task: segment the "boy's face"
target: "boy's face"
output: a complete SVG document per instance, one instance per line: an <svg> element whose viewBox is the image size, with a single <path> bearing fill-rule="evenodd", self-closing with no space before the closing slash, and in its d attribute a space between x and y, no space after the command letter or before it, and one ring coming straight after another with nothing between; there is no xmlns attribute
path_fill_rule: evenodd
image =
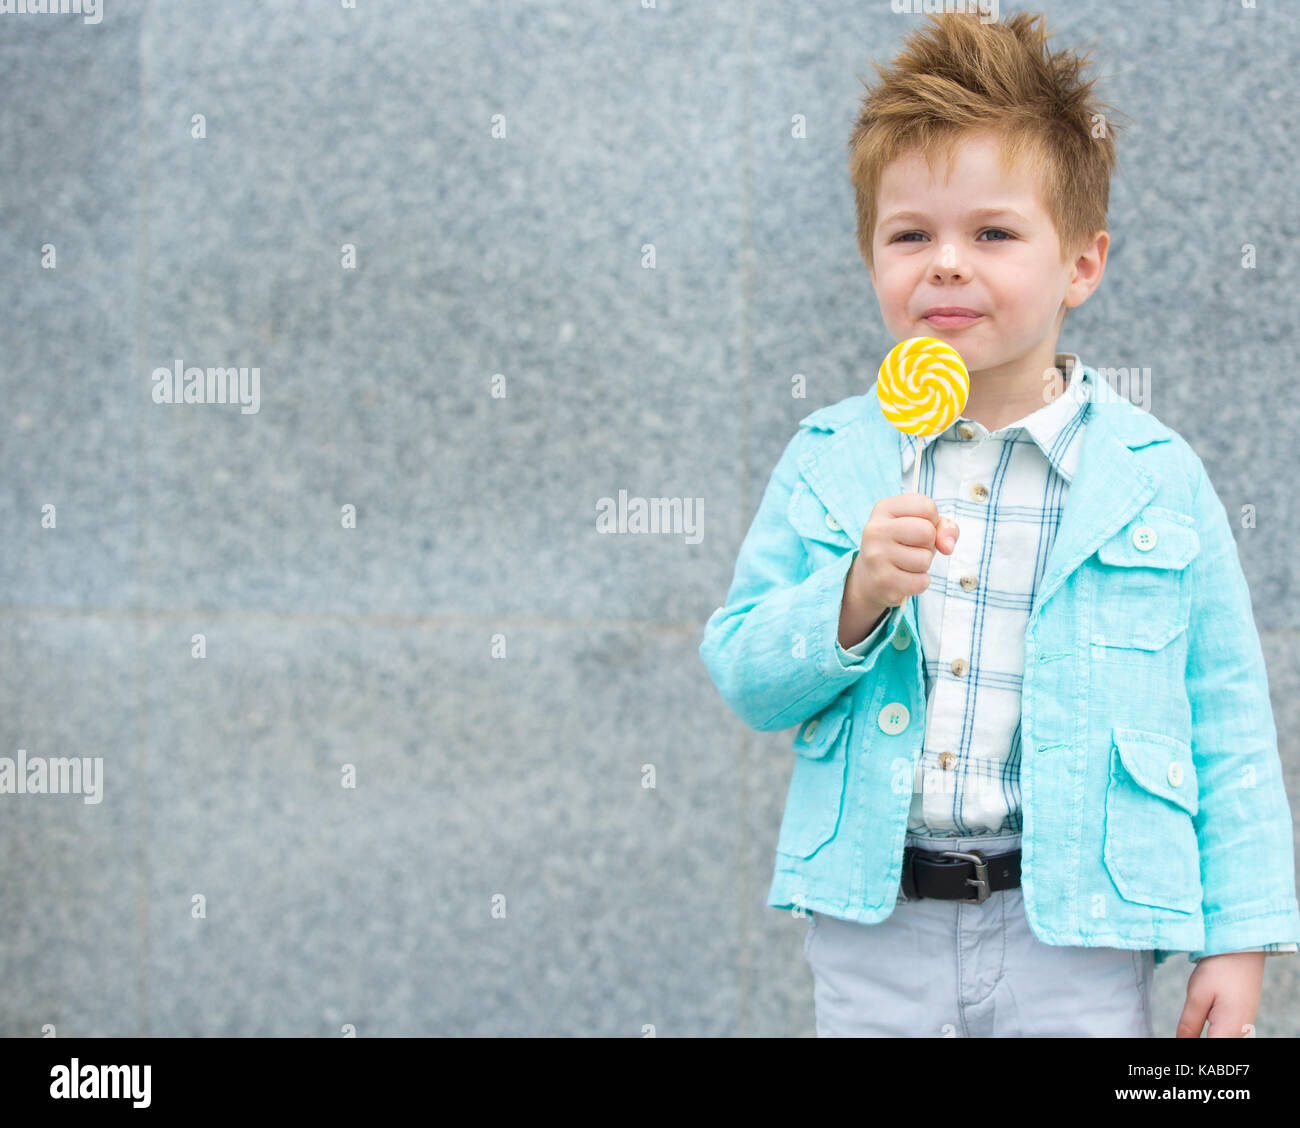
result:
<svg viewBox="0 0 1300 1128"><path fill-rule="evenodd" d="M945 183L932 177L922 156L915 151L888 164L882 174L873 244L872 281L888 331L898 342L913 337L938 337L957 349L970 372L1023 366L1040 371L1053 363L1055 344L1065 309L1080 304L1100 282L1108 236L1100 231L1097 244L1076 261L1062 264L1058 233L1039 200L1037 176L1024 168L1005 175L999 167L997 143L990 135L976 135L961 141L951 180ZM941 325L924 318L931 307L965 307L982 315L963 325ZM1015 214L976 215L980 208L1012 209ZM917 214L895 218L900 210Z"/></svg>

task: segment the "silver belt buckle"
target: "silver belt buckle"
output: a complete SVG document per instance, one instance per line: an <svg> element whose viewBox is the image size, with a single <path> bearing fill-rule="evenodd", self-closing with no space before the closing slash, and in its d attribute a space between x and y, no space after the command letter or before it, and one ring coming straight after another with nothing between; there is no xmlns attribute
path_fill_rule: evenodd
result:
<svg viewBox="0 0 1300 1128"><path fill-rule="evenodd" d="M974 862L976 870L976 877L966 879L966 883L975 885L977 889L977 895L973 898L963 898L955 899L960 903L979 904L988 899L990 893L988 879L987 865L981 852L940 851L940 856L952 856Z"/></svg>

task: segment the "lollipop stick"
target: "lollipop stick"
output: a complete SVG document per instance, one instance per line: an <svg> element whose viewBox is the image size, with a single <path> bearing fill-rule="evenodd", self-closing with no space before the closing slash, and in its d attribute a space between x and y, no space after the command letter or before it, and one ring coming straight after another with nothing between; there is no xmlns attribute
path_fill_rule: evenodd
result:
<svg viewBox="0 0 1300 1128"><path fill-rule="evenodd" d="M922 447L918 437L913 469L911 490L910 492L914 493L918 492L920 467ZM900 614L905 615L907 598L906 596L900 605Z"/></svg>

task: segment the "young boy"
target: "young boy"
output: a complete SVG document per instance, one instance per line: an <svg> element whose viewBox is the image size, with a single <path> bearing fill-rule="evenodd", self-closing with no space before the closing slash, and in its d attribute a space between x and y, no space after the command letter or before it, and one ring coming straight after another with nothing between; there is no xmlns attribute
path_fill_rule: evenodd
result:
<svg viewBox="0 0 1300 1128"><path fill-rule="evenodd" d="M806 416L776 465L743 545L727 600L709 619L699 652L726 703L749 727L766 732L796 726L795 759L767 904L812 915L806 940L819 1035L1153 1036L1149 997L1153 968L1177 950L1195 960L1177 1036L1248 1036L1253 1029L1267 952L1295 951L1300 937L1292 833L1259 639L1228 516L1192 447L1056 344L1065 316L1098 288L1105 265L1113 130L1078 75L1085 58L1047 50L1041 18L1022 14L1000 24L954 13L930 18L866 98L850 144L860 246L891 338L936 337L960 352L971 378L962 417L935 437L904 436L884 419L874 388ZM919 492L903 492L920 458Z"/></svg>

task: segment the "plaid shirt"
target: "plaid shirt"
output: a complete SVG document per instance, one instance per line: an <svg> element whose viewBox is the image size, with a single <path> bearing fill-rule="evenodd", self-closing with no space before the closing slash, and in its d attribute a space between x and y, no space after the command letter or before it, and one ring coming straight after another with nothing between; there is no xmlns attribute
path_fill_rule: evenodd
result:
<svg viewBox="0 0 1300 1128"><path fill-rule="evenodd" d="M916 769L907 832L924 837L967 837L1021 832L1022 824L1019 779L1021 702L1025 630L1075 470L1092 399L1085 386L1092 378L1075 354L1057 354L1054 364L1068 377L1065 392L1028 415L991 433L979 422L962 417L936 436L900 435L900 493L909 490L918 446L922 462L918 489L935 500L939 514L956 521L961 533L951 557L936 551L929 570L931 585L916 600L927 704L925 739ZM835 645L846 665L893 638L902 610L895 607L862 642L846 650ZM1273 954L1297 951L1295 942L1252 948Z"/></svg>

